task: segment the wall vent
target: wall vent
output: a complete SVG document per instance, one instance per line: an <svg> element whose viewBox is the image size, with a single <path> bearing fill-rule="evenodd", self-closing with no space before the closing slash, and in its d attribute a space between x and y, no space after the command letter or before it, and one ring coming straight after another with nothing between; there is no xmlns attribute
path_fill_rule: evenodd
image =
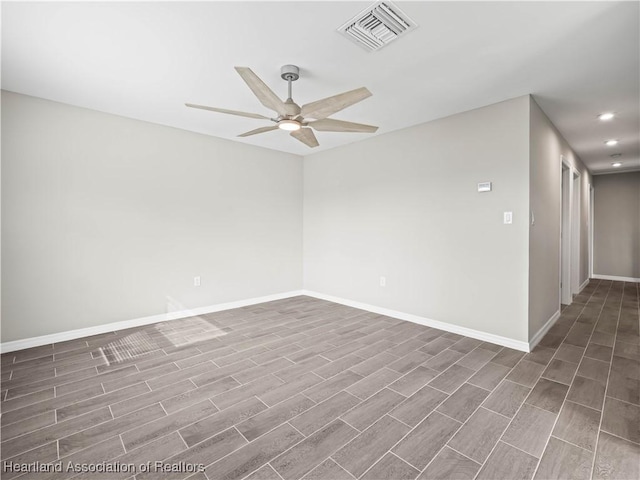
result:
<svg viewBox="0 0 640 480"><path fill-rule="evenodd" d="M396 6L388 1L380 1L369 7L341 26L338 31L357 44L369 51L377 51L389 43L412 30L416 28L417 24L410 19Z"/></svg>

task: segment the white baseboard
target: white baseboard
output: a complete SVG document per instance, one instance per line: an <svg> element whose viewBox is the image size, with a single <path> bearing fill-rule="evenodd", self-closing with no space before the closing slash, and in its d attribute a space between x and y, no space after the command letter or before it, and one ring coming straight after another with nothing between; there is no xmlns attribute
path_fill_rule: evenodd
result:
<svg viewBox="0 0 640 480"><path fill-rule="evenodd" d="M238 308L251 305L303 295L333 302L407 321L458 334L522 351L528 352L535 346L554 323L560 315L559 310L533 338L529 343L473 329L389 309L307 290L298 290L237 301L178 311L68 331L13 341L0 343L0 353L5 353L105 333L172 320L184 318Z"/></svg>
<svg viewBox="0 0 640 480"><path fill-rule="evenodd" d="M579 287L578 294L582 292L587 285L589 284L590 278L587 278Z"/></svg>
<svg viewBox="0 0 640 480"><path fill-rule="evenodd" d="M129 328L147 325L165 321L173 320L233 309L302 295L302 291L291 291L282 293L219 304L167 313L89 327L19 340L0 343L0 353L4 353L55 343L71 340L88 336L117 331Z"/></svg>
<svg viewBox="0 0 640 480"><path fill-rule="evenodd" d="M640 283L640 278L627 277L617 276L605 275L593 274L592 278L596 279L607 280L618 281L636 283Z"/></svg>
<svg viewBox="0 0 640 480"><path fill-rule="evenodd" d="M537 344L541 341L544 336L555 323L559 318L561 314L561 310L559 310L554 313L538 332L530 339L529 345L530 351L534 349Z"/></svg>
<svg viewBox="0 0 640 480"><path fill-rule="evenodd" d="M301 294L337 303L403 320L431 327L500 345L525 352L529 352L529 343L493 334L431 319L389 309L342 298L306 290Z"/></svg>

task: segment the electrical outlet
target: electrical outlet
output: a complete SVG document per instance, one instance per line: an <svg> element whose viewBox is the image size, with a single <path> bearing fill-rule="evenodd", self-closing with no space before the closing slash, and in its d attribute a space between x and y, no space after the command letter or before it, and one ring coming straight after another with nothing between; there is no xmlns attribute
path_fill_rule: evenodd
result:
<svg viewBox="0 0 640 480"><path fill-rule="evenodd" d="M386 277L382 276L380 278L380 286L382 287L386 287Z"/></svg>
<svg viewBox="0 0 640 480"><path fill-rule="evenodd" d="M201 277L199 276L195 276L193 280L193 283L195 287L197 287L201 286Z"/></svg>

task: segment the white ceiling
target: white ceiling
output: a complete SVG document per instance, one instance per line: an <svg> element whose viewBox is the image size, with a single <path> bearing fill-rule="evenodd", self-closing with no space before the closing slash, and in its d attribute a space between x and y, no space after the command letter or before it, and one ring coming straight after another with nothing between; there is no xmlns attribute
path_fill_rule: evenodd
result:
<svg viewBox="0 0 640 480"><path fill-rule="evenodd" d="M185 108L184 101L271 115L256 99L232 67L249 66L282 97L286 97L286 83L280 79L280 66L291 63L301 67L301 79L294 84L293 97L299 105L362 86L369 87L374 96L332 117L381 126L377 135L530 93L594 174L611 171L611 153L622 153L623 170L640 169L640 51L639 2L395 2L420 27L377 52L369 53L336 32L337 28L372 2L287 2L113 3L2 3L2 89L302 155L369 138L371 134L317 132L320 147L312 150L280 131L239 139L238 134L266 124L262 121ZM617 118L607 123L597 121L597 113L614 110ZM605 139L620 139L618 147L604 147Z"/></svg>

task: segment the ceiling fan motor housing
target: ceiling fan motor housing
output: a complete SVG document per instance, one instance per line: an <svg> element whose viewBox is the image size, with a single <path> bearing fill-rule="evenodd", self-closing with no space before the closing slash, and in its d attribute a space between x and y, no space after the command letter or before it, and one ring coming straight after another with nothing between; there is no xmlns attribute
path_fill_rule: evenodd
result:
<svg viewBox="0 0 640 480"><path fill-rule="evenodd" d="M287 81L291 80L292 81L296 81L299 77L299 68L294 65L285 65L281 67L281 78Z"/></svg>
<svg viewBox="0 0 640 480"><path fill-rule="evenodd" d="M284 103L287 116L288 118L292 118L296 117L300 115L301 109L293 100L289 99Z"/></svg>

